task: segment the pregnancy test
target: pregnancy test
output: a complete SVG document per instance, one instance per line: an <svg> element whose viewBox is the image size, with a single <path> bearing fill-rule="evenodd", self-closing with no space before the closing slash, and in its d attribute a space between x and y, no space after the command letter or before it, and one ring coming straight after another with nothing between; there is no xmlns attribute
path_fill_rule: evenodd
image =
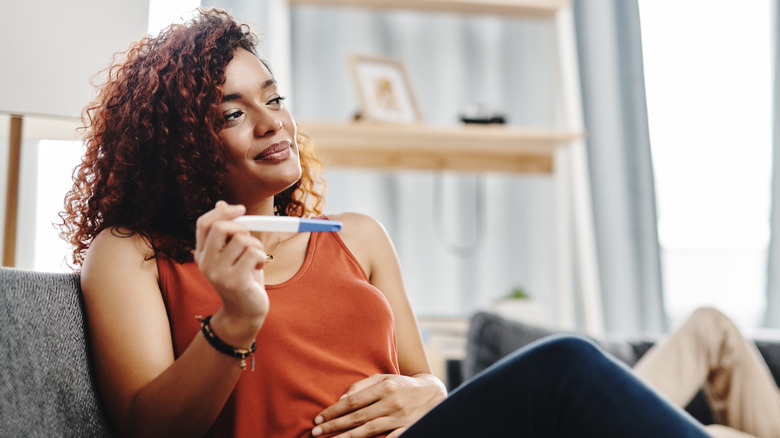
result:
<svg viewBox="0 0 780 438"><path fill-rule="evenodd" d="M341 230L343 224L339 221L280 216L244 215L233 220L244 224L251 231L290 232L335 232Z"/></svg>

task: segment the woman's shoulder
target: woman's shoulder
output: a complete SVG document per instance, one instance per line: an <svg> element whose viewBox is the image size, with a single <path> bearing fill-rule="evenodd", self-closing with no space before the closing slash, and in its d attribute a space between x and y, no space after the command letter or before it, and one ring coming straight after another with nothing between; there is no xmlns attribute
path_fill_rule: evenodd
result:
<svg viewBox="0 0 780 438"><path fill-rule="evenodd" d="M327 216L332 220L342 221L342 229L338 233L342 240L363 267L368 277L372 277L375 267L385 265L389 262L396 259L395 249L385 228L380 221L368 215L352 212L347 212Z"/></svg>
<svg viewBox="0 0 780 438"><path fill-rule="evenodd" d="M136 253L139 255L143 254L146 259L153 254L153 249L149 239L145 236L126 227L120 226L113 226L102 230L92 241L87 253L88 258L93 251L98 253L119 251L121 255L125 254L129 255Z"/></svg>
<svg viewBox="0 0 780 438"><path fill-rule="evenodd" d="M348 211L332 214L328 214L326 215L328 219L340 221L343 223L355 224L359 226L381 226L381 223L375 218L369 215L361 213L355 212Z"/></svg>
<svg viewBox="0 0 780 438"><path fill-rule="evenodd" d="M156 272L156 264L154 260L154 251L148 238L125 227L115 226L103 230L93 239L86 254L82 268L82 282L91 278L110 278L118 272L147 272L151 269Z"/></svg>
<svg viewBox="0 0 780 438"><path fill-rule="evenodd" d="M336 214L328 215L329 219L338 221L342 223L342 228L339 233L342 239L349 240L355 239L372 241L379 238L385 238L387 234L383 225L380 221L373 217L365 214L353 212L343 212Z"/></svg>

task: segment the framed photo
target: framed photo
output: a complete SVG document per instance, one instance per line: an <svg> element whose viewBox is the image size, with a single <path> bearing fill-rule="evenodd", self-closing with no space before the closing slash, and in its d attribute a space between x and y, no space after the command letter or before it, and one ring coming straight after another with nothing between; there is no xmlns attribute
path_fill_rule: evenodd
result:
<svg viewBox="0 0 780 438"><path fill-rule="evenodd" d="M359 56L350 57L350 64L360 99L361 107L360 115L362 119L385 122L404 123L416 123L421 121L420 113L405 70L402 63L396 59L379 57Z"/></svg>

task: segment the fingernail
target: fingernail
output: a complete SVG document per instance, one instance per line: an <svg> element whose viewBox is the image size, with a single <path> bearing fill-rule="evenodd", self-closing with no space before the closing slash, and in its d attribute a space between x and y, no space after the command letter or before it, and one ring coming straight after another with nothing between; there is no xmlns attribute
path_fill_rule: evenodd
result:
<svg viewBox="0 0 780 438"><path fill-rule="evenodd" d="M342 394L344 395L340 396L339 400L346 398L348 395L346 394Z"/></svg>
<svg viewBox="0 0 780 438"><path fill-rule="evenodd" d="M321 424L324 420L325 419L321 416L317 416L314 421L316 425L317 424Z"/></svg>
<svg viewBox="0 0 780 438"><path fill-rule="evenodd" d="M319 436L322 432L322 428L318 427L315 427L312 431L312 435L315 436Z"/></svg>

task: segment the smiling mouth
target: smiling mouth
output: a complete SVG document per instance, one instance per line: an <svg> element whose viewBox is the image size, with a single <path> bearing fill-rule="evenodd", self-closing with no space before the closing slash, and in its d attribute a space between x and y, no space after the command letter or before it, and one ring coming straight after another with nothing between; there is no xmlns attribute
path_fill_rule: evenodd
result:
<svg viewBox="0 0 780 438"><path fill-rule="evenodd" d="M285 159L288 157L291 151L291 143L288 141L281 141L283 142L276 143L265 149L256 156L255 156L254 160L258 161L277 161Z"/></svg>

